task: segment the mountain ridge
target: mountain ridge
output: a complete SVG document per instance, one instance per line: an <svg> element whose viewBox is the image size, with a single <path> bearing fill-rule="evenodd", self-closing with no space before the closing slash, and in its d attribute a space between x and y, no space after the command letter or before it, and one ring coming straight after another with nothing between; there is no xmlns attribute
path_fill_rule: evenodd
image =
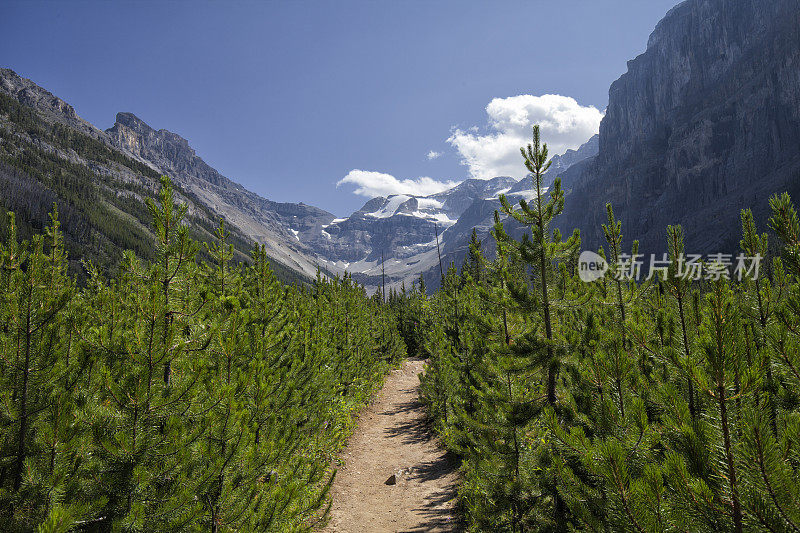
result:
<svg viewBox="0 0 800 533"><path fill-rule="evenodd" d="M59 200L59 207L91 227L92 238L102 238L111 252L117 245L146 253L149 228L144 199L156 195L159 174L169 175L178 189L178 197L189 204L189 212L201 237L210 239L220 217L226 220L242 259L247 257L250 242L264 244L272 263L284 280L311 279L317 271L318 261L292 240L290 225L311 224L334 218L331 214L304 204L283 204L263 199L221 175L198 157L185 138L166 130L155 130L131 113L119 113L114 126L104 132L80 117L72 106L37 84L4 67L0 72L0 95L6 96L0 116L0 138L5 168L0 182L7 190L3 204L7 210L27 212L29 220L19 220L25 224L42 228L46 220L46 209L39 201L35 208L29 208L20 190L30 188L40 191L41 196ZM52 165L68 167L72 171L69 182L52 184ZM71 253L80 254L84 246L78 243L91 238L87 235L75 236ZM102 262L111 265L118 261L103 253ZM117 227L104 221L110 217L118 219ZM123 215L133 213L135 224ZM128 236L108 237L116 231ZM90 198L98 202L95 207L87 203ZM76 210L76 202L83 206Z"/></svg>
<svg viewBox="0 0 800 533"><path fill-rule="evenodd" d="M240 234L238 238L265 244L272 259L308 278L312 277L318 268L331 275L350 273L358 281L375 290L385 271L391 287L412 283L423 274L434 287L437 281L430 272L438 271L438 256L441 251L444 262L460 260L455 256L463 251L472 228L477 226L482 234L488 232L491 215L499 206L498 194L531 198L532 191L525 181L503 176L486 180L470 178L445 191L430 195L393 195L371 199L349 217L338 218L324 210L302 203L279 203L263 198L223 175L205 162L182 136L167 129L155 129L131 112L118 112L111 128L101 130L79 116L73 107L44 88L9 69L0 69L0 90L38 113L49 123L58 123L84 134L146 167L147 171L170 176L190 203L190 213L204 212L206 225L216 216L222 218ZM110 169L94 165L93 170L128 184L156 190L153 181L126 167ZM554 156L552 174L592 155L596 150L596 136L578 149ZM91 162L78 157L79 164L91 166Z"/></svg>
<svg viewBox="0 0 800 533"><path fill-rule="evenodd" d="M565 172L565 179L574 185L561 224L562 229L580 227L586 247L595 248L603 243L600 226L605 216L604 202L612 202L628 239L637 238L644 253L661 253L667 248L663 229L669 224L681 224L685 229L687 250L694 252L731 252L738 249L738 217L740 208L752 207L758 221L765 222L770 194L787 190L795 196L800 192L800 44L800 4L795 0L757 1L688 0L672 8L651 33L646 51L628 62L628 70L609 88L609 105L600 126L599 153L594 159Z"/></svg>
<svg viewBox="0 0 800 533"><path fill-rule="evenodd" d="M155 130L132 113L118 113L115 124L105 132L116 146L151 162L161 171L174 177L181 184L255 241L267 245L272 254L284 262L297 268L307 275L313 276L318 265L310 251L296 243L292 230L296 231L303 227L316 227L331 220L335 217L326 211L303 203L280 203L265 199L226 177L199 157L186 139L166 129Z"/></svg>

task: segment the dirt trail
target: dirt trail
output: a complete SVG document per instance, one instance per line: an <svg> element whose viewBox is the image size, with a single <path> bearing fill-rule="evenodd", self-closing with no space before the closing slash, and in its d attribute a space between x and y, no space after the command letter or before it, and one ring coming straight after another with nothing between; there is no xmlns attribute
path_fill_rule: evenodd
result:
<svg viewBox="0 0 800 533"><path fill-rule="evenodd" d="M453 508L455 502L457 475L456 466L434 438L427 424L425 408L418 398L419 381L418 374L422 372L424 361L411 359L405 362L401 368L388 375L383 388L371 405L366 408L359 418L358 425L342 455L344 465L339 468L332 490L333 506L331 510L331 520L325 532L353 533L374 532L444 532L459 531ZM386 481L393 473L396 477L396 484L387 486Z"/></svg>

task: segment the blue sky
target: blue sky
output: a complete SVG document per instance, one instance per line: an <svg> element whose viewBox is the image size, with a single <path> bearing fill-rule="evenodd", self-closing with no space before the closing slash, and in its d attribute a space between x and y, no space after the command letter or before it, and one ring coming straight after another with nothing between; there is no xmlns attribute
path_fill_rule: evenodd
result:
<svg viewBox="0 0 800 533"><path fill-rule="evenodd" d="M164 128L185 136L201 157L228 177L269 199L314 204L342 217L359 208L370 194L394 192L429 192L471 176L486 177L493 173L513 174L518 167L510 155L533 120L550 124L543 132L556 153L587 139L607 104L608 85L626 71L626 61L644 51L650 31L677 0L410 1L132 2L5 2L0 3L0 66L10 67L72 104L80 115L104 130L112 125L117 111L131 111L157 129Z"/></svg>

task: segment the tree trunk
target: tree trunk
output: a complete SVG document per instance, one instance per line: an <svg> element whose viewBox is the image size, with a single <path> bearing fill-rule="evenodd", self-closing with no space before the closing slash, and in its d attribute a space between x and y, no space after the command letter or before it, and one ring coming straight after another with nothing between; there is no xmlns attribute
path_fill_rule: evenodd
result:
<svg viewBox="0 0 800 533"><path fill-rule="evenodd" d="M23 380L20 401L20 428L17 445L17 459L13 483L13 487L15 491L19 490L21 483L26 444L25 439L28 423L27 398L28 400L28 386L30 373L31 329L31 309L32 287L28 294L25 331L25 351L24 364L22 376Z"/></svg>
<svg viewBox="0 0 800 533"><path fill-rule="evenodd" d="M678 305L682 331L684 345L687 358L687 362L690 366L692 363L686 326L685 319L685 315L683 307L683 300L682 296L677 296ZM691 370L687 369L688 398L689 408L692 420L696 420L697 415L694 394L693 382L691 376Z"/></svg>

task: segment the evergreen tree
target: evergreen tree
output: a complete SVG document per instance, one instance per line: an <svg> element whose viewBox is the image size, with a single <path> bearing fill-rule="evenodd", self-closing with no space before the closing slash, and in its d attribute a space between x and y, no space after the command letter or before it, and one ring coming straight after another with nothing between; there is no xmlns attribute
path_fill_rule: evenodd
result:
<svg viewBox="0 0 800 533"><path fill-rule="evenodd" d="M517 290L512 286L510 290L522 307L540 312L546 341L543 346L547 358L542 362L547 372L547 401L551 406L556 404L556 381L559 368L559 363L553 344L555 337L554 330L553 311L550 294L556 277L555 269L559 260L570 256L573 250L580 246L580 239L577 230L566 242L562 242L558 230L551 237L549 230L553 219L563 211L564 201L564 194L561 188L560 179L556 179L550 191L543 190L543 176L550 166L546 144L542 145L538 126L533 127L533 143L521 149L525 165L533 177L536 193L535 204L531 206L524 200L520 200L520 210L514 210L503 194L500 198L504 213L531 229L531 238L526 233L517 245L522 261L532 269L531 274L537 286L534 292L529 292L527 285ZM510 241L510 238L501 227L497 234L498 240ZM545 202L545 192L550 196Z"/></svg>
<svg viewBox="0 0 800 533"><path fill-rule="evenodd" d="M558 277L566 278L563 261L570 257L580 245L580 238L577 229L566 242L562 242L560 233L556 230L550 235L551 222L563 211L564 199L560 178L556 179L551 189L544 191L543 176L550 167L547 145L541 143L538 125L533 127L533 142L521 150L525 166L532 175L536 193L533 206L520 199L520 210L514 210L503 194L499 197L504 212L518 222L530 228L531 236L526 233L520 242L513 243L535 286L534 290L529 290L528 284L510 284L509 289L513 298L524 312L538 314L544 331L540 333L538 324L533 322L533 332L529 335L522 350L527 350L533 364L544 369L546 373L546 401L549 406L556 407L557 397L557 379L562 360L559 352L565 348L565 336L560 334L551 293L557 290ZM562 499L552 485L554 527L559 531L566 527L566 519ZM513 242L501 226L495 234L498 241ZM545 201L545 191L550 198Z"/></svg>
<svg viewBox="0 0 800 533"><path fill-rule="evenodd" d="M64 489L80 490L80 476L85 474L78 463L79 428L72 422L78 408L75 401L77 381L85 362L75 355L75 341L73 336L70 304L74 294L74 283L67 274L67 264L57 211L55 207L45 236L36 236L30 246L17 242L15 218L11 215L7 245L0 247L0 318L4 325L0 338L3 365L0 374L2 384L0 420L4 429L0 443L0 518L12 530L26 530L50 516L82 516L87 510L87 505L72 505L63 502Z"/></svg>
<svg viewBox="0 0 800 533"><path fill-rule="evenodd" d="M462 274L467 273L473 281L479 284L481 281L481 260L480 255L482 242L477 237L477 233L474 227L471 234L467 255L462 270Z"/></svg>

